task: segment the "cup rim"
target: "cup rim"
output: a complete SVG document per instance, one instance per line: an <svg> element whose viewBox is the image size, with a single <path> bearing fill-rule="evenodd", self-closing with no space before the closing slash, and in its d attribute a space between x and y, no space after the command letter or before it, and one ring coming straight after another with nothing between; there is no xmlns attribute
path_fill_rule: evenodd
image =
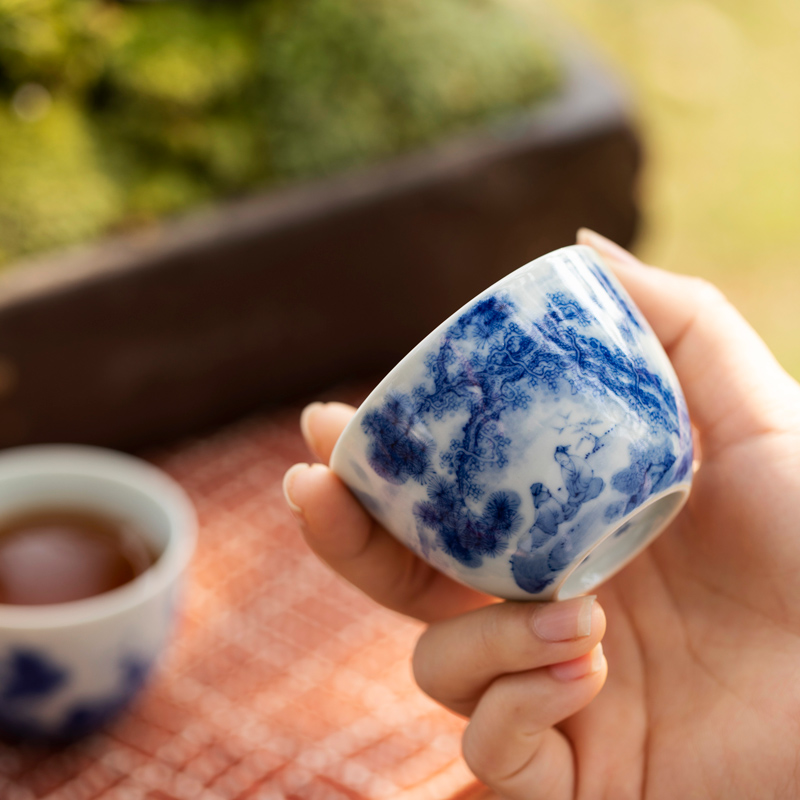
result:
<svg viewBox="0 0 800 800"><path fill-rule="evenodd" d="M56 445L29 445L0 451L0 486L6 478L47 476L53 474L102 479L135 489L151 498L165 513L169 522L170 536L166 546L154 564L131 581L110 591L82 599L62 603L24 606L0 603L0 629L54 629L80 625L114 616L146 602L176 580L187 567L195 548L197 536L197 518L195 510L185 491L175 480L153 465L139 458L118 451L87 445L60 444Z"/></svg>
<svg viewBox="0 0 800 800"><path fill-rule="evenodd" d="M399 373L462 315L477 302L511 282L524 273L535 270L543 264L560 254L582 252L591 254L593 260L603 263L600 253L588 245L572 244L546 253L530 261L505 275L462 305L421 339L378 383L360 404L353 416L344 427L331 453L329 463L334 472L341 453L346 447L345 440L350 438L352 430L358 428L364 410L371 406L375 398L386 391L392 384Z"/></svg>

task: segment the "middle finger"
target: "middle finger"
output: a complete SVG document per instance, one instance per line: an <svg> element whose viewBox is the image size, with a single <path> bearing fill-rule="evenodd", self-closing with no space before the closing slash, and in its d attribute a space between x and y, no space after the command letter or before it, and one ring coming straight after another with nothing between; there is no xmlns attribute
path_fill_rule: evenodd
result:
<svg viewBox="0 0 800 800"><path fill-rule="evenodd" d="M464 716L469 716L490 684L501 675L526 671L575 659L591 651L605 634L605 614L592 595L554 603L524 603L508 602L490 605L431 625L419 639L413 658L414 675L421 688L439 703Z"/></svg>

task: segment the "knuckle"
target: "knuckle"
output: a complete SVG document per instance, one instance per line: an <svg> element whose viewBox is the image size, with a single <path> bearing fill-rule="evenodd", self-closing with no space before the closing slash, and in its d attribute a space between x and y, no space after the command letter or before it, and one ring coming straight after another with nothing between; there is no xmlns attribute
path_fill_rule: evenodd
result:
<svg viewBox="0 0 800 800"><path fill-rule="evenodd" d="M724 293L712 282L702 277L693 276L686 278L691 296L694 300L701 308L712 307L727 306L729 303Z"/></svg>
<svg viewBox="0 0 800 800"><path fill-rule="evenodd" d="M382 604L406 614L413 613L414 609L424 604L432 585L436 578L436 573L419 559L409 550L403 554L403 561L398 564L379 589L377 598Z"/></svg>
<svg viewBox="0 0 800 800"><path fill-rule="evenodd" d="M479 719L472 719L462 737L462 754L464 761L477 778L494 791L503 796L523 796L520 792L521 787L525 787L525 796L531 799L572 796L563 785L567 778L562 771L549 768L552 759L548 757L547 738L548 728L542 727L526 732L530 725L530 719L526 724L512 714L500 713L491 727L504 733L503 737L492 736ZM525 703L518 703L517 711L525 707Z"/></svg>
<svg viewBox="0 0 800 800"><path fill-rule="evenodd" d="M415 682L424 693L432 697L436 694L436 672L432 655L432 626L425 630L416 643L412 657L412 672Z"/></svg>
<svg viewBox="0 0 800 800"><path fill-rule="evenodd" d="M491 750L482 740L479 729L475 723L471 722L464 731L461 746L463 759L469 768L476 777L487 785L494 783L492 765L497 762Z"/></svg>
<svg viewBox="0 0 800 800"><path fill-rule="evenodd" d="M531 692L532 673L512 673L500 677L494 681L486 694L487 702L492 704L496 713L501 714L510 726L516 727L531 720L535 715L535 708L537 701L537 695Z"/></svg>
<svg viewBox="0 0 800 800"><path fill-rule="evenodd" d="M508 669L518 669L521 663L527 661L538 652L539 646L537 640L530 627L530 604L507 602L487 607L482 615L477 644L484 662Z"/></svg>
<svg viewBox="0 0 800 800"><path fill-rule="evenodd" d="M480 617L480 623L478 627L478 635L477 644L482 660L490 662L496 659L502 642L503 616L503 605L489 606Z"/></svg>

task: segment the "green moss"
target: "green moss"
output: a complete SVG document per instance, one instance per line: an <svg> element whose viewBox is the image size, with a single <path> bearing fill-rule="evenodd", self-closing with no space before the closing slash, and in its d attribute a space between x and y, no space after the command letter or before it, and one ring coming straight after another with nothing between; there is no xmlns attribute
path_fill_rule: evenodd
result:
<svg viewBox="0 0 800 800"><path fill-rule="evenodd" d="M103 170L98 145L79 110L67 102L56 102L44 119L25 123L6 110L0 111L0 261L60 245L70 244L95 237L112 225L125 213L124 197L120 186Z"/></svg>
<svg viewBox="0 0 800 800"><path fill-rule="evenodd" d="M452 131L518 107L547 92L553 86L555 73L552 63L532 41L530 31L496 2L407 0L374 2L319 0L313 3L296 3L276 21L261 50L261 65L268 87L270 124L268 128L275 173L281 176L304 176L363 162L365 155L380 157L419 146Z"/></svg>
<svg viewBox="0 0 800 800"><path fill-rule="evenodd" d="M529 27L499 0L247 0L221 3L181 0L123 5L106 0L0 0L0 257L0 261L81 240L245 191L348 169L426 145L447 134L494 119L548 95L558 84L557 64Z"/></svg>

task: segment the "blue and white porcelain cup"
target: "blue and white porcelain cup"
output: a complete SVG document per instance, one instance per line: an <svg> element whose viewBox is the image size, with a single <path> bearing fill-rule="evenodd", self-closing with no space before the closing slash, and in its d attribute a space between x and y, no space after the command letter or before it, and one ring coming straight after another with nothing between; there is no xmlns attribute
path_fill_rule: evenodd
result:
<svg viewBox="0 0 800 800"><path fill-rule="evenodd" d="M82 446L32 446L0 452L0 519L44 508L72 508L95 513L136 527L157 557L153 565L135 579L111 591L80 600L60 604L29 606L0 604L0 737L15 739L69 741L99 728L124 708L144 684L171 634L183 575L193 552L197 525L194 509L185 493L171 478L144 461L114 451Z"/></svg>
<svg viewBox="0 0 800 800"><path fill-rule="evenodd" d="M499 597L516 600L561 600L589 592L624 566L666 527L687 500L692 478L692 435L686 404L674 370L649 325L596 251L576 244L545 255L510 274L475 298L426 337L370 394L341 435L331 458L331 467L384 527L431 565L464 584Z"/></svg>

